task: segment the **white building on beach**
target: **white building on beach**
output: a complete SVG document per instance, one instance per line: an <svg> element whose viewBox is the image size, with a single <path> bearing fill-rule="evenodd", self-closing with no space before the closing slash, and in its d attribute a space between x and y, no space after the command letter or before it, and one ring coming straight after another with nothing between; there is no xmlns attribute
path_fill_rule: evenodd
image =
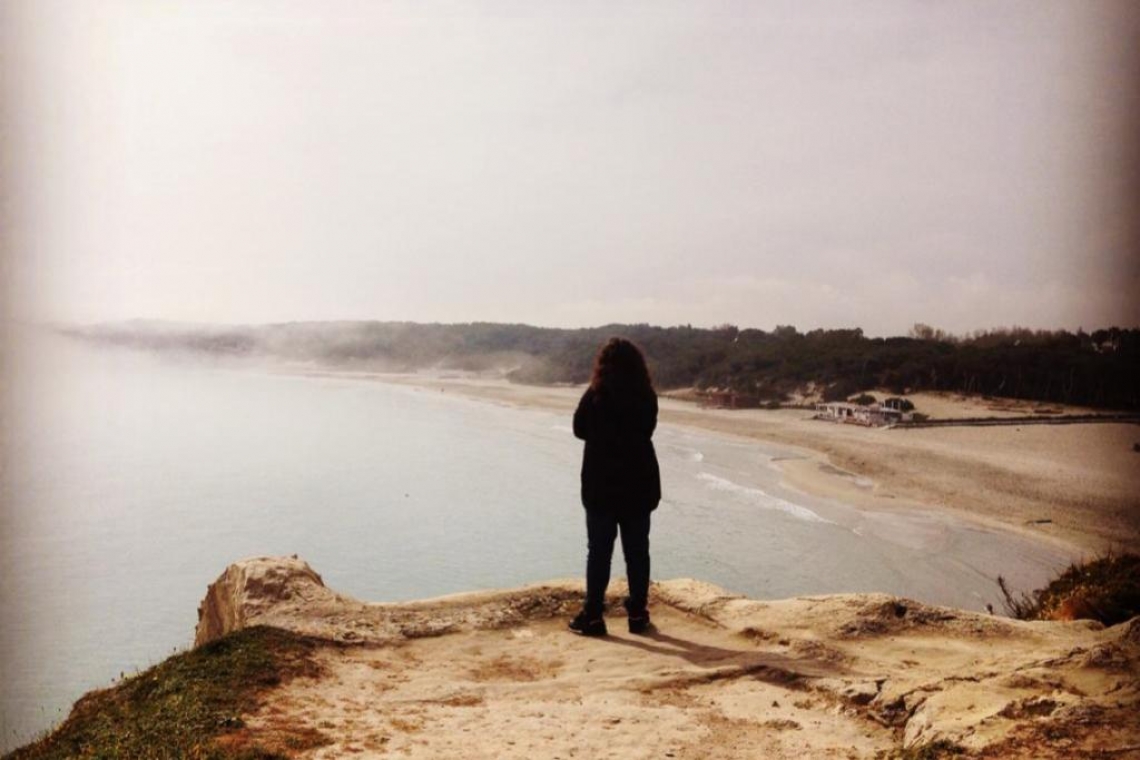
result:
<svg viewBox="0 0 1140 760"><path fill-rule="evenodd" d="M867 426L889 426L901 421L909 421L913 416L911 411L903 411L902 399L891 398L880 404L861 405L848 402L833 402L821 403L816 406L817 412L815 418L840 423L856 424Z"/></svg>

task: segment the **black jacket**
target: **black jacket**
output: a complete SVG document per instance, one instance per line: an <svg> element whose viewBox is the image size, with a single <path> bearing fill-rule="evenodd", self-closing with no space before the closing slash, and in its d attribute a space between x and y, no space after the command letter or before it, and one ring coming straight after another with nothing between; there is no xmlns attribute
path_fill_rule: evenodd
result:
<svg viewBox="0 0 1140 760"><path fill-rule="evenodd" d="M582 397L574 415L573 426L575 436L585 441L581 478L581 495L584 508L619 514L644 514L656 509L661 497L659 466L651 438L656 426L658 407L656 395L652 393L641 398L610 398L587 389Z"/></svg>

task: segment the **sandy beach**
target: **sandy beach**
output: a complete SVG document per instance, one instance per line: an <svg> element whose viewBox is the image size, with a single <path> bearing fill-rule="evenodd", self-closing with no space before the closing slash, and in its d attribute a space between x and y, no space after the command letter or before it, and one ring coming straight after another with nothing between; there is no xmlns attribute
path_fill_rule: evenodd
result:
<svg viewBox="0 0 1140 760"><path fill-rule="evenodd" d="M835 499L867 510L938 509L989 526L1011 530L1050 542L1079 558L1110 550L1136 550L1140 543L1140 455L1132 447L1140 438L1140 426L1133 424L1092 424L888 429L836 424L812 419L811 410L712 409L668 397L661 399L660 423L774 443L789 449L789 457L779 463L787 484L810 494ZM324 372L315 373L403 384L429 392L450 392L485 401L571 414L581 394L581 387L516 385L503 379L442 373L395 374ZM919 411L939 418L1032 414L1041 404L968 398L946 394L922 393L910 396ZM1050 405L1050 409L1076 415L1090 410Z"/></svg>

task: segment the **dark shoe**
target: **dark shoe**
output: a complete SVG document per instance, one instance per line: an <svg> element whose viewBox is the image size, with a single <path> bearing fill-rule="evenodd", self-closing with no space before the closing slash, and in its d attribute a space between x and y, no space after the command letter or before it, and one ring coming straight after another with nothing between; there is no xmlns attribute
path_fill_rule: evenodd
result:
<svg viewBox="0 0 1140 760"><path fill-rule="evenodd" d="M607 635L607 630L605 622L603 618L599 616L593 619L589 618L585 612L581 612L570 622L568 627L573 631L584 636L590 636L599 637Z"/></svg>
<svg viewBox="0 0 1140 760"><path fill-rule="evenodd" d="M639 613L631 613L628 617L628 629L631 634L641 634L645 633L650 629L651 625L650 617L648 611L644 611Z"/></svg>

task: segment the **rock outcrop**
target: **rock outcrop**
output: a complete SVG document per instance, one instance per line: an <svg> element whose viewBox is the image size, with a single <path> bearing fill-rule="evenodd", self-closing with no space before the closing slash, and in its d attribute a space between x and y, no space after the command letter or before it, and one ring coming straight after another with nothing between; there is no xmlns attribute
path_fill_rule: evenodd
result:
<svg viewBox="0 0 1140 760"><path fill-rule="evenodd" d="M310 619L321 611L349 600L326 588L320 576L304 561L294 555L290 557L266 557L249 559L230 565L209 588L198 609L198 622L195 634L195 647L231 632L255 625L266 624L293 629L291 616Z"/></svg>
<svg viewBox="0 0 1140 760"><path fill-rule="evenodd" d="M566 632L563 619L580 604L580 583L554 582L508 591L480 592L405 604L369 604L332 592L308 565L294 557L251 559L231 566L210 588L200 608L199 644L249 625L269 624L326 640L320 678L290 682L246 723L252 733L301 723L325 734L329 744L305 756L333 757L362 752L474 757L597 756L615 751L634 757L882 757L905 747L951 747L978 757L1094 757L1140 746L1140 619L1108 629L1089 622L1031 623L937 607L879 594L755 601L694 580L654 583L651 602L656 628L647 636L627 635L616 598L607 639L583 639Z"/></svg>

